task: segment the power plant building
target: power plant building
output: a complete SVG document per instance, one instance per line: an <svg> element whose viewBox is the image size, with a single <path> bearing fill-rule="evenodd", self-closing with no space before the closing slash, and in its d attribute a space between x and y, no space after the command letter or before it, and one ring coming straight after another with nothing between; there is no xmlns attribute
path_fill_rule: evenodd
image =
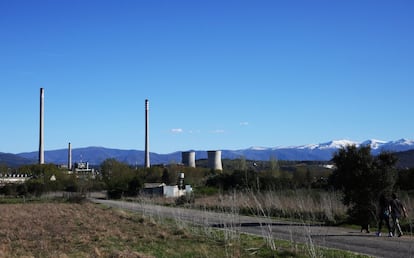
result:
<svg viewBox="0 0 414 258"><path fill-rule="evenodd" d="M182 164L183 162L184 166L191 167L195 168L196 167L195 158L195 152L193 151L184 151L186 152L182 152Z"/></svg>
<svg viewBox="0 0 414 258"><path fill-rule="evenodd" d="M221 151L216 150L214 151L207 151L208 157L208 168L215 170L222 170L221 152Z"/></svg>

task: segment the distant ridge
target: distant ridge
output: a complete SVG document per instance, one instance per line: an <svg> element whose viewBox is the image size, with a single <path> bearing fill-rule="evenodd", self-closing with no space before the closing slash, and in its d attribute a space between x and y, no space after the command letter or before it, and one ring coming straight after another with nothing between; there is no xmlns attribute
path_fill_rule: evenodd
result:
<svg viewBox="0 0 414 258"><path fill-rule="evenodd" d="M395 141L368 140L361 142L356 142L348 140L336 140L318 144L312 144L299 146L279 147L268 148L266 147L254 147L238 150L222 150L222 159L234 159L242 157L249 160L269 160L273 158L280 160L313 161L326 161L330 160L336 151L349 145L354 145L358 146L367 145L371 146L373 154L377 154L383 151L398 152L414 150L414 141L406 139L402 139ZM105 159L112 158L133 165L143 166L145 151L135 150L124 150L101 147L87 147L85 148L72 149L73 162L86 161L93 165L100 165ZM181 151L177 151L169 154L164 154L150 153L151 164L156 164L181 163ZM45 161L48 163L63 164L67 164L67 149L45 151ZM17 155L23 158L33 160L37 159L37 152L18 153ZM199 149L196 153L196 159L207 159L206 151Z"/></svg>
<svg viewBox="0 0 414 258"><path fill-rule="evenodd" d="M0 153L0 165L6 165L9 167L13 167L11 168L18 167L24 165L32 164L36 162L37 156L35 159L31 159L25 158L21 156L15 154L7 153Z"/></svg>

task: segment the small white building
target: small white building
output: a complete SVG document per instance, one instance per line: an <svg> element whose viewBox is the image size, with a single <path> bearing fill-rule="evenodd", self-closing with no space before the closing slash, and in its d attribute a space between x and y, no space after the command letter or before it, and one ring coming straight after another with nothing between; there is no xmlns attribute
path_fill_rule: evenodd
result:
<svg viewBox="0 0 414 258"><path fill-rule="evenodd" d="M183 196L187 194L191 194L193 188L189 185L185 185L185 189L179 189L178 185L176 185L168 186L163 183L158 183L152 184L154 183L148 184L146 183L143 190L144 194L155 195L167 197L178 197Z"/></svg>

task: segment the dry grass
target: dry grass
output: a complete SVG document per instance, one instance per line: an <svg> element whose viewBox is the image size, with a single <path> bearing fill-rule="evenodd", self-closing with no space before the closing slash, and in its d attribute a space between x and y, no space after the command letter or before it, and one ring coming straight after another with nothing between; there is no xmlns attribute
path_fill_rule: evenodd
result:
<svg viewBox="0 0 414 258"><path fill-rule="evenodd" d="M346 213L346 207L341 203L339 194L332 192L299 190L297 191L263 192L258 193L246 192L236 192L229 194L210 196L196 199L195 205L205 208L224 207L238 207L242 212L260 215L284 217L320 221L332 223L336 223L338 218L343 218ZM257 207L261 207L261 211L257 211ZM267 214L260 214L264 212Z"/></svg>
<svg viewBox="0 0 414 258"><path fill-rule="evenodd" d="M0 205L1 220L0 225L0 257L7 257L100 257L104 256L123 257L151 257L126 249L122 246L114 247L111 239L120 240L119 242L135 241L146 234L151 235L144 226L149 222L135 223L128 215L112 211L104 212L92 204L81 204L47 203L45 204L16 204ZM134 235L130 234L134 230Z"/></svg>
<svg viewBox="0 0 414 258"><path fill-rule="evenodd" d="M37 204L6 204L0 205L0 257L179 257L174 244L186 246L183 242L197 242L197 237L190 237L187 232L155 223L153 219L140 216L117 210L105 208L89 203L80 204L58 203L42 203ZM191 244L187 250L185 246L180 250L184 254L193 252ZM204 246L206 241L200 241L199 246L207 251L212 249ZM205 254L196 251L196 257L209 257Z"/></svg>
<svg viewBox="0 0 414 258"><path fill-rule="evenodd" d="M153 217L146 217L142 215L121 210L109 208L86 202L81 204L71 203L36 203L14 204L0 204L0 257L58 257L62 258L77 257L181 257L251 257L251 247L259 253L261 257L273 257L278 255L267 248L260 239L249 236L243 236L243 242L238 234L238 239L225 240L222 231L217 231L212 238L207 237L201 229L197 230L174 223L156 221ZM292 253L293 258L303 256Z"/></svg>

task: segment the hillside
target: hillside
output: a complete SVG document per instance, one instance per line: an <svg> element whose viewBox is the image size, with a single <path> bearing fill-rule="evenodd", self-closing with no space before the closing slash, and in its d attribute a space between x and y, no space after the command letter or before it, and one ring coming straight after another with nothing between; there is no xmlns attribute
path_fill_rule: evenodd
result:
<svg viewBox="0 0 414 258"><path fill-rule="evenodd" d="M121 162L133 165L142 165L144 160L145 152L137 150L124 150L99 147L88 147L84 148L72 149L72 160L74 163L83 161L88 162L92 165L100 165L105 159L113 158ZM67 164L68 160L68 149L61 149L59 150L45 151L45 161L48 163L63 164ZM172 162L181 163L181 152L174 152L176 153L164 154L150 153L151 164L164 164ZM18 155L28 159L32 159L38 155L37 152L18 153Z"/></svg>
<svg viewBox="0 0 414 258"><path fill-rule="evenodd" d="M18 167L22 165L32 164L36 162L36 158L34 159L29 159L15 154L7 153L0 153L0 165L3 164L7 165L9 167Z"/></svg>
<svg viewBox="0 0 414 258"><path fill-rule="evenodd" d="M294 161L329 161L339 149L351 144L358 146L370 145L374 156L384 150L393 152L402 153L407 151L414 150L414 142L410 140L400 139L401 140L387 142L376 140L369 140L359 143L346 140L340 140L317 144L304 145L300 146L267 148L261 147L253 147L245 149L235 150L222 150L222 159L231 159L244 158L249 160L266 161L275 158L279 160ZM99 147L88 147L84 148L72 149L72 162L77 162L84 161L88 162L92 165L100 165L105 159L112 158L128 164L142 166L144 161L145 151L133 150L124 150ZM151 164L158 164L181 163L181 151L166 154L150 153ZM45 161L48 163L63 164L67 164L68 160L68 156L67 149L61 149L59 150L45 151ZM405 154L401 154L401 166L414 167L411 161L412 152ZM37 159L38 152L27 152L18 154L24 161ZM196 160L208 158L205 150L198 150L194 152Z"/></svg>

